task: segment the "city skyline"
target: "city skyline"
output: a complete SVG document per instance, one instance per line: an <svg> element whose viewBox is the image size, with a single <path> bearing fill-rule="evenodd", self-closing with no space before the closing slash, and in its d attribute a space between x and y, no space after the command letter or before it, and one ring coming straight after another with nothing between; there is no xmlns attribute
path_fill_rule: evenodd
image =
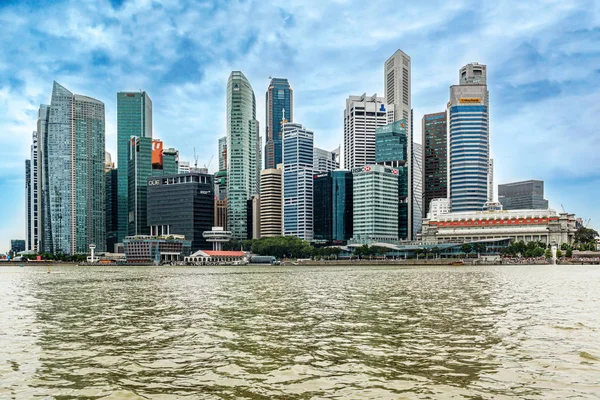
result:
<svg viewBox="0 0 600 400"><path fill-rule="evenodd" d="M361 9L361 27L368 34L351 48L344 35L359 23L356 19L338 31L318 21L331 10L314 6L312 18L304 19L304 12L292 3L285 10L250 4L227 5L224 9L199 10L215 21L206 29L216 35L229 18L255 8L258 15L245 29L256 30L245 42L246 31L231 33L231 37L221 38L225 50L199 49L193 38L196 14L179 23L180 35L170 33L162 37L152 53L139 47L165 30L150 31L154 18L186 11L154 6L127 2L114 8L103 2L95 13L83 10L94 5L48 4L34 11L24 6L0 6L3 37L22 36L22 55L10 56L13 67L0 62L4 77L0 78L0 133L3 143L0 171L1 205L0 251L8 248L9 240L25 238L24 161L28 157L39 104L49 103L51 82L57 80L74 92L94 97L106 104L106 148L116 159L116 92L146 90L154 100L155 130L153 134L181 151L181 160L193 161L193 145L200 149L199 165L205 165L217 150L217 139L225 134L225 85L230 71L242 70L257 93L257 119L264 139L264 105L261 94L268 87L268 75L286 78L294 84L294 118L315 131L315 146L331 150L343 141L343 102L349 95L366 92L383 96L382 63L399 48L411 57L413 119L419 122L424 114L444 110L449 86L456 83L456 71L471 61L487 64L491 108L490 123L491 155L495 160L496 184L529 179L544 179L551 208L560 209L561 203L571 212L592 219L592 227L600 218L590 199L600 194L593 183L599 178L593 167L598 163L592 145L599 140L592 123L600 94L595 85L600 79L594 70L598 57L591 53L597 40L584 29L595 26L584 2L579 9L568 4L540 10L522 5L516 18L512 7L487 5L471 13L468 4L439 7L434 16L417 7L412 9L416 20L392 33L375 29L398 15L382 13L380 7ZM302 32L315 28L337 46L304 39ZM49 16L34 32L22 16L24 9L33 16ZM51 16L64 15L66 22L60 35L51 31L59 27ZM479 40L465 51L461 41L479 32ZM135 13L140 33L124 29ZM77 53L66 57L59 48L79 44ZM519 27L504 35L501 27L509 21ZM261 27L260 20L269 17L282 22ZM419 123L414 123L414 141L421 141ZM15 45L8 43L3 48L7 60ZM502 43L505 52L497 52L492 43ZM450 23L469 28L457 33ZM307 66L321 56L319 68ZM537 22L519 25L519 21L529 21L534 14ZM293 40L283 43L276 38L289 36ZM578 44L586 36L592 45ZM349 6L341 14L353 16ZM181 55L169 49L181 46ZM274 62L265 70L265 58ZM574 147L565 152L563 143ZM214 159L209 171L216 171ZM140 42L140 34L150 35ZM123 58L132 48L131 57ZM202 57L210 57L203 65Z"/></svg>

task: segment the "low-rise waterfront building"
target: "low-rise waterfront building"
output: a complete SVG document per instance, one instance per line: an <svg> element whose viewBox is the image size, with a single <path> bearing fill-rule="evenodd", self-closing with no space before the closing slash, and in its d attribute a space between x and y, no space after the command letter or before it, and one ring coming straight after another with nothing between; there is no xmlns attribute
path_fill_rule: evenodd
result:
<svg viewBox="0 0 600 400"><path fill-rule="evenodd" d="M575 214L559 213L553 210L517 210L462 212L443 214L423 220L422 233L423 242L442 243L468 242L492 239L509 239L513 241L540 241L547 244L572 244L576 230Z"/></svg>
<svg viewBox="0 0 600 400"><path fill-rule="evenodd" d="M184 235L163 235L159 236L141 235L136 236L129 236L124 239L125 256L128 263L141 263L164 262L182 261L184 257L190 254L191 241L185 239Z"/></svg>
<svg viewBox="0 0 600 400"><path fill-rule="evenodd" d="M247 253L243 251L218 251L200 250L185 258L186 262L198 265L217 264L247 264Z"/></svg>

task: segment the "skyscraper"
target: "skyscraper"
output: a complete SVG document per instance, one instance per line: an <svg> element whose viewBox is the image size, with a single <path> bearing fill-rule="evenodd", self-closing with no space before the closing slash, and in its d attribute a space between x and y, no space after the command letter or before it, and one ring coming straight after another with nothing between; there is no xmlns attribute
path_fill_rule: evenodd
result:
<svg viewBox="0 0 600 400"><path fill-rule="evenodd" d="M407 165L409 157L408 150L408 140L407 136L408 129L405 118L376 129L376 164L392 167L398 171L397 175L398 179L398 218L397 222L398 228L398 238L403 240L410 239L409 235L412 230L412 226L409 227L409 219L408 206L409 202L408 195L409 178Z"/></svg>
<svg viewBox="0 0 600 400"><path fill-rule="evenodd" d="M422 123L423 163L423 213L427 213L432 199L441 198L445 198L448 196L447 187L447 131L446 111L437 113L423 115Z"/></svg>
<svg viewBox="0 0 600 400"><path fill-rule="evenodd" d="M282 120L284 119L288 122L293 122L293 91L287 79L277 78L272 78L266 93L266 133L265 156L265 169L269 169L276 168L282 161Z"/></svg>
<svg viewBox="0 0 600 400"><path fill-rule="evenodd" d="M31 251L38 251L39 247L39 233L41 230L39 215L39 199L40 201L38 181L39 180L38 153L38 134L35 130L32 135L32 143L30 151L30 159L26 161L29 170L26 176L26 184L27 212L26 219L27 223L26 238L26 250Z"/></svg>
<svg viewBox="0 0 600 400"><path fill-rule="evenodd" d="M450 100L448 104L449 125L448 150L448 181L452 212L475 211L480 211L488 198L489 144L489 95L486 82L486 66L476 63L470 63L460 69L459 76L459 84L450 87Z"/></svg>
<svg viewBox="0 0 600 400"><path fill-rule="evenodd" d="M226 171L227 169L227 136L225 136L218 139L218 155L219 167L219 171Z"/></svg>
<svg viewBox="0 0 600 400"><path fill-rule="evenodd" d="M117 241L118 231L118 170L114 168L114 163L112 163L110 153L106 152L105 173L105 206L106 236L106 252L115 252L115 244L119 242Z"/></svg>
<svg viewBox="0 0 600 400"><path fill-rule="evenodd" d="M138 92L121 92L117 93L117 133L118 187L118 220L119 227L117 241L122 242L123 238L129 234L129 209L130 207L128 197L129 193L128 174L129 152L131 137L137 137L152 138L152 101L145 91ZM151 158L148 166L139 166L145 171L146 169L151 170ZM140 178L139 183L145 185L146 181Z"/></svg>
<svg viewBox="0 0 600 400"><path fill-rule="evenodd" d="M362 96L350 96L346 101L346 108L344 112L344 168L349 169L375 163L375 128L386 125L386 109L383 98L375 95L368 97L365 92Z"/></svg>
<svg viewBox="0 0 600 400"><path fill-rule="evenodd" d="M128 163L128 235L148 235L150 230L147 224L147 180L152 174L152 138L148 137L139 137L133 136L130 140L129 156Z"/></svg>
<svg viewBox="0 0 600 400"><path fill-rule="evenodd" d="M260 197L260 217L261 237L282 236L282 169L272 169L266 169L261 171Z"/></svg>
<svg viewBox="0 0 600 400"><path fill-rule="evenodd" d="M241 71L233 71L230 75L227 86L227 165L228 225L234 239L246 239L248 231L247 222L247 201L259 192L259 177L261 160L260 141L258 122L256 118L256 104L254 92L249 82Z"/></svg>
<svg viewBox="0 0 600 400"><path fill-rule="evenodd" d="M48 175L48 142L47 133L48 129L49 109L49 105L40 105L38 112L37 126L38 138L38 193L39 197L38 206L38 217L40 229L38 233L39 237L38 241L39 245L39 251L53 253L52 243L53 244L50 218L50 195Z"/></svg>
<svg viewBox="0 0 600 400"><path fill-rule="evenodd" d="M421 226L423 215L422 181L423 177L423 164L422 160L423 154L422 145L413 141L412 146L411 176L412 180L410 185L412 192L412 199L411 203L412 209L412 226L411 239L416 240L418 235L421 231Z"/></svg>
<svg viewBox="0 0 600 400"><path fill-rule="evenodd" d="M394 242L398 240L398 169L379 165L370 165L352 170L353 178L353 208L354 212L353 227L353 240L361 243L382 242Z"/></svg>
<svg viewBox="0 0 600 400"><path fill-rule="evenodd" d="M408 144L407 151L408 155L407 159L406 170L400 170L399 174L406 173L409 179L405 188L401 183L402 191L407 193L408 202L401 205L400 214L406 212L408 217L408 238L411 239L415 238L416 233L413 228L415 226L414 220L421 208L415 200L421 194L415 194L412 186L418 169L414 171L413 160L418 159L419 155L415 155L415 151L413 148L413 121L411 99L411 58L401 50L397 50L384 64L384 97L388 110L387 115L388 123L405 119L407 128L407 140Z"/></svg>
<svg viewBox="0 0 600 400"><path fill-rule="evenodd" d="M313 160L314 162L314 168L315 173L322 173L332 171L340 168L339 155L340 157L340 149L339 147L333 150L334 151L329 151L315 147L314 150Z"/></svg>
<svg viewBox="0 0 600 400"><path fill-rule="evenodd" d="M313 132L304 128L300 123L285 123L283 133L283 235L288 236L296 236L305 240L311 241L313 236L313 209L312 205L313 195Z"/></svg>
<svg viewBox="0 0 600 400"><path fill-rule="evenodd" d="M488 173L488 201L490 202L494 202L495 195L494 178L494 160L490 158L489 160Z"/></svg>
<svg viewBox="0 0 600 400"><path fill-rule="evenodd" d="M51 104L48 108L48 119L40 121L47 121L47 126L37 132L45 133L42 139L44 150L42 175L48 192L42 197L48 199L48 215L43 215L49 226L48 247L44 250L57 253L63 252L67 254L86 253L90 244L95 244L97 251L104 251L106 242L105 221L105 190L104 169L105 147L105 113L104 104L96 99L72 93L54 81Z"/></svg>
<svg viewBox="0 0 600 400"><path fill-rule="evenodd" d="M353 229L353 180L351 171L341 170L338 170L314 175L313 186L313 239L319 242L340 244L346 242L352 237Z"/></svg>

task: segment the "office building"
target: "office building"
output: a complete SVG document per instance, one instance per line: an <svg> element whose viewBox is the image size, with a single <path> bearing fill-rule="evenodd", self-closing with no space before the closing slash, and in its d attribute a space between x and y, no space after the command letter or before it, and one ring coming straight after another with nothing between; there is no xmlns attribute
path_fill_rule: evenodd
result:
<svg viewBox="0 0 600 400"><path fill-rule="evenodd" d="M312 241L313 219L312 213L313 187L313 142L314 134L297 123L285 123L283 133L283 235L288 236L295 236L308 241Z"/></svg>
<svg viewBox="0 0 600 400"><path fill-rule="evenodd" d="M38 165L42 166L41 174L43 191L42 200L43 218L43 251L69 254L88 253L90 244L95 244L98 252L104 251L106 242L105 221L105 198L104 175L105 141L105 111L103 103L90 97L74 94L54 81L50 106L41 106L38 116L38 139L42 144L42 158L38 157Z"/></svg>
<svg viewBox="0 0 600 400"><path fill-rule="evenodd" d="M184 261L185 257L190 256L191 241L186 239L183 235L165 235L157 236L140 235L136 236L128 236L123 239L126 263L141 264Z"/></svg>
<svg viewBox="0 0 600 400"><path fill-rule="evenodd" d="M107 170L105 169L105 204L106 210L105 214L106 232L106 251L112 253L116 253L115 246L118 241L118 170L113 167Z"/></svg>
<svg viewBox="0 0 600 400"><path fill-rule="evenodd" d="M530 180L504 184L498 185L498 197L499 201L502 205L504 210L543 209L541 210L548 209L548 200L544 199L544 181L538 180Z"/></svg>
<svg viewBox="0 0 600 400"><path fill-rule="evenodd" d="M282 235L282 170L278 168L269 168L261 171L260 194L260 217L261 237L273 237Z"/></svg>
<svg viewBox="0 0 600 400"><path fill-rule="evenodd" d="M227 220L227 199L219 199L216 196L215 200L214 217L214 225L217 227L221 227L225 229L228 227Z"/></svg>
<svg viewBox="0 0 600 400"><path fill-rule="evenodd" d="M408 128L406 124L406 120L402 119L384 126L376 129L376 161L378 165L382 165L396 169L398 172L398 218L397 222L398 230L398 238L404 240L409 239L412 231L412 215L408 212L411 202L408 191L409 184L408 163Z"/></svg>
<svg viewBox="0 0 600 400"><path fill-rule="evenodd" d="M210 231L214 225L214 177L208 174L191 173L187 174L174 174L157 177L155 176L147 178L147 221L150 235L181 235L191 242L191 251L202 249L212 249L212 244L207 242L203 235L204 231Z"/></svg>
<svg viewBox="0 0 600 400"><path fill-rule="evenodd" d="M370 165L352 170L353 178L353 242L365 244L376 242L394 242L398 240L398 169L379 165Z"/></svg>
<svg viewBox="0 0 600 400"><path fill-rule="evenodd" d="M52 244L53 244L50 220L50 195L48 175L48 137L47 133L48 129L49 109L49 105L40 105L38 112L37 126L38 140L38 210L38 221L39 226L38 237L38 251L45 252L53 252Z"/></svg>
<svg viewBox="0 0 600 400"><path fill-rule="evenodd" d="M368 97L365 92L362 96L350 96L346 101L346 107L344 113L344 164L346 169L351 169L375 163L375 134L376 128L386 124L386 111L384 99L375 95Z"/></svg>
<svg viewBox="0 0 600 400"><path fill-rule="evenodd" d="M417 240L417 236L420 232L424 210L423 209L423 192L422 194L423 164L422 160L423 154L423 149L421 144L413 142L412 147L412 152L411 175L412 181L410 186L412 191L411 196L412 229L411 236L412 240Z"/></svg>
<svg viewBox="0 0 600 400"><path fill-rule="evenodd" d="M450 87L450 100L448 104L449 133L448 140L448 186L452 212L481 211L488 198L489 144L489 112L488 91L486 81L486 66L474 62L461 68L459 74L459 84Z"/></svg>
<svg viewBox="0 0 600 400"><path fill-rule="evenodd" d="M227 181L228 215L228 228L232 233L233 239L246 239L248 234L247 219L247 201L259 192L259 178L261 159L259 128L256 118L256 102L252 87L242 72L233 71L229 78L227 86Z"/></svg>
<svg viewBox="0 0 600 400"><path fill-rule="evenodd" d="M450 213L450 200L447 198L435 198L430 200L429 206L426 218L431 219L435 218L440 215Z"/></svg>
<svg viewBox="0 0 600 400"><path fill-rule="evenodd" d="M218 151L219 171L226 171L227 169L227 136L225 136L218 139Z"/></svg>
<svg viewBox="0 0 600 400"><path fill-rule="evenodd" d="M250 229L249 239L257 239L261 237L261 200L260 195L254 195L250 201L251 203L251 231Z"/></svg>
<svg viewBox="0 0 600 400"><path fill-rule="evenodd" d="M448 196L447 185L448 174L447 171L447 114L445 111L437 113L423 115L422 124L423 164L423 211L427 213L430 208L430 204L433 199L445 198Z"/></svg>
<svg viewBox="0 0 600 400"><path fill-rule="evenodd" d="M129 228L130 224L129 217L130 208L129 201L129 186L128 182L129 172L129 152L132 137L152 138L152 102L146 91L141 91L137 92L117 92L117 155L118 177L118 219L119 227L117 241L121 242L130 232ZM146 161L148 165L141 166L144 171L151 170L151 158ZM138 181L146 183L146 176Z"/></svg>
<svg viewBox="0 0 600 400"><path fill-rule="evenodd" d="M271 78L269 86L266 92L266 133L265 156L265 169L271 169L276 168L278 164L282 163L282 121L289 122L293 122L293 91L287 79L277 78Z"/></svg>
<svg viewBox="0 0 600 400"><path fill-rule="evenodd" d="M27 251L26 250L26 240L14 239L10 241L10 251L15 255L21 252Z"/></svg>
<svg viewBox="0 0 600 400"><path fill-rule="evenodd" d="M388 123L404 119L408 127L412 127L411 110L411 58L401 50L397 50L384 64L384 97L388 110ZM408 131L409 144L412 142L412 132Z"/></svg>
<svg viewBox="0 0 600 400"><path fill-rule="evenodd" d="M495 198L494 175L494 160L490 158L488 166L488 202L494 202Z"/></svg>
<svg viewBox="0 0 600 400"><path fill-rule="evenodd" d="M339 147L331 151L324 150L316 147L315 146L313 154L313 160L314 164L313 168L316 173L323 173L335 170L340 168L340 164L339 160L340 154L340 149Z"/></svg>
<svg viewBox="0 0 600 400"><path fill-rule="evenodd" d="M540 241L546 244L560 245L564 243L569 244L573 243L576 230L576 222L574 214L558 213L553 210L511 210L497 211L453 212L439 215L435 217L423 220L422 241L432 243L458 243L488 240L508 239L513 242L520 241L528 242L533 241Z"/></svg>
<svg viewBox="0 0 600 400"><path fill-rule="evenodd" d="M152 174L152 138L148 137L137 137L133 136L130 141L130 145L128 165L128 184L129 188L128 197L128 228L129 236L146 235L150 234L147 222L147 180Z"/></svg>
<svg viewBox="0 0 600 400"><path fill-rule="evenodd" d="M330 244L341 244L345 243L352 238L353 230L353 181L351 172L344 170L335 171L324 173L314 175L313 188L313 238L315 242L320 242Z"/></svg>

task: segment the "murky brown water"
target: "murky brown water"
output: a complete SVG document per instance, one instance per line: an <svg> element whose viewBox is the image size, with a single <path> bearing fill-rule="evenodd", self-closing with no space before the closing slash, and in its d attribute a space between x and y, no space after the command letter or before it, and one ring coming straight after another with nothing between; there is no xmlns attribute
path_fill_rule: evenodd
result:
<svg viewBox="0 0 600 400"><path fill-rule="evenodd" d="M600 266L427 267L418 268L338 267L330 269L263 267L197 268L99 268L57 267L48 275L45 268L0 268L0 399L52 398L169 399L285 399L334 398L338 399L539 398L600 398Z"/></svg>

